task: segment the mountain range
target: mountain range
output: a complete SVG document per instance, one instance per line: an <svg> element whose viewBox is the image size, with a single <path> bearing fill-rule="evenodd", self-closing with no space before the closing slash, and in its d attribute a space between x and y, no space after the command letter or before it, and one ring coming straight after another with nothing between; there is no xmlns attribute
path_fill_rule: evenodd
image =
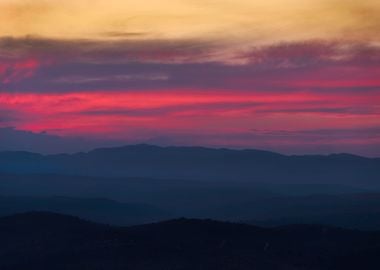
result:
<svg viewBox="0 0 380 270"><path fill-rule="evenodd" d="M224 221L242 222L267 226L273 226L296 223L330 225L369 230L380 229L380 158L368 158L345 154L298 156L288 156L260 150L239 150L192 147L161 147L149 145L131 145L125 147L97 149L92 151L73 154L45 155L27 152L0 152L0 216L30 211L49 211L78 216L92 221L116 225L135 225L184 216L191 218L211 218Z"/></svg>
<svg viewBox="0 0 380 270"><path fill-rule="evenodd" d="M136 177L162 179L200 180L209 182L214 181L269 183L283 184L288 183L336 184L351 185L359 187L380 187L380 158L368 158L347 154L318 155L302 156L288 156L260 150L243 150L217 149L197 147L161 147L149 145L132 145L124 147L96 149L92 151L73 154L43 155L27 152L0 152L0 172L13 173L44 173L104 177Z"/></svg>

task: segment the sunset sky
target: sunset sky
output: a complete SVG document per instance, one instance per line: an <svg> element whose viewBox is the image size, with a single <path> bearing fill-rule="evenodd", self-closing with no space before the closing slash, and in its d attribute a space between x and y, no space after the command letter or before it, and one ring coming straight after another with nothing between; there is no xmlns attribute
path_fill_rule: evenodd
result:
<svg viewBox="0 0 380 270"><path fill-rule="evenodd" d="M122 144L147 142L162 145L194 145L239 148L260 148L288 154L301 154L347 152L369 156L380 156L380 0L374 0L147 0L143 1L129 0L0 0L0 128L11 127L18 130L61 136L65 138L79 137L99 141L116 141Z"/></svg>

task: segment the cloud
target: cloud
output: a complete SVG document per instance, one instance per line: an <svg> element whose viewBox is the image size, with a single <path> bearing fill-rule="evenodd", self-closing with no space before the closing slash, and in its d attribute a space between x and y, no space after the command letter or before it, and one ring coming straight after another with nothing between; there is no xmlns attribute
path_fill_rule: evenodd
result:
<svg viewBox="0 0 380 270"><path fill-rule="evenodd" d="M58 78L53 80L54 83L61 84L88 84L92 83L111 82L121 82L123 83L131 81L155 81L168 80L169 78L167 75L163 74L122 74L120 75L99 76L97 77L75 76Z"/></svg>
<svg viewBox="0 0 380 270"><path fill-rule="evenodd" d="M245 46L241 49L227 52L217 44L195 40L59 40L30 37L21 39L3 38L0 42L0 71L3 81L0 85L0 108L11 111L3 115L3 125L36 132L46 131L60 136L79 136L131 142L142 142L160 138L169 138L167 142L193 144L279 149L287 152L317 149L316 144L324 145L325 149L337 149L333 145L359 152L374 153L370 146L377 150L378 140L368 128L380 126L379 118L380 82L380 47L364 42L322 41L284 42L262 46ZM330 135L322 134L322 129L331 131ZM299 131L314 130L314 135ZM36 65L27 65L32 58ZM268 130L267 135L256 130ZM350 130L364 130L356 133Z"/></svg>
<svg viewBox="0 0 380 270"><path fill-rule="evenodd" d="M181 63L182 62L208 62L213 60L209 58L212 50L217 47L217 43L205 40L189 39L171 39L173 40L155 39L133 40L127 39L115 40L83 39L51 39L29 36L22 38L0 37L0 48L2 52L0 56L12 58L22 58L33 57L45 59L50 59L60 62L116 63L135 62Z"/></svg>
<svg viewBox="0 0 380 270"><path fill-rule="evenodd" d="M41 132L37 133L23 130L19 130L12 127L7 127L1 128L0 126L0 151L26 151L46 154L69 153L88 151L101 146L116 146L121 145L121 142L113 141L106 141L89 139L77 138L73 137L65 138L49 134L45 132Z"/></svg>
<svg viewBox="0 0 380 270"><path fill-rule="evenodd" d="M61 2L50 0L1 0L0 7L2 14L2 23L0 27L0 36L7 35L17 37L28 35L39 35L50 38L72 39L85 38L94 38L113 39L120 33L126 33L128 38L154 38L161 37L162 39L189 38L218 40L230 46L240 46L246 43L265 44L283 41L298 41L308 39L338 39L362 41L378 41L380 3L376 0L357 1L353 0L308 0L307 2L299 0L271 0L263 1L241 0L226 0L217 2L213 0L200 1L196 0L181 1L175 0L150 0L146 2L137 2L133 0L112 0L108 1L96 0L68 0ZM142 36L127 34L129 33L146 33ZM108 37L104 33L117 33Z"/></svg>
<svg viewBox="0 0 380 270"><path fill-rule="evenodd" d="M157 125L168 132L180 129L194 129L208 131L216 128L222 132L231 128L241 129L248 126L264 127L268 126L274 129L302 127L313 127L346 128L352 126L365 126L379 124L379 114L378 101L380 96L378 92L364 94L360 93L326 93L298 92L268 93L237 90L233 91L208 91L186 89L181 91L159 91L155 90L147 91L93 91L73 93L35 94L22 93L0 94L0 107L9 107L21 114L17 122L19 127L36 131L47 130L57 130L61 133L85 133L92 136L101 135L110 131L109 136L118 137L137 129L147 129Z"/></svg>
<svg viewBox="0 0 380 270"><path fill-rule="evenodd" d="M280 42L263 45L258 45L254 43L247 43L240 48L233 48L227 49L220 42L206 39L145 39L139 40L123 39L113 40L91 39L51 39L32 36L20 37L22 38L0 37L0 59L18 59L33 58L54 60L58 63L65 63L70 62L107 64L112 63L129 63L133 62L146 63L175 64L209 63L232 64L242 64L247 63L259 65L269 65L269 67L286 67L314 65L319 63L350 62L377 63L380 57L380 48L372 43L364 41L314 40L308 40L288 42Z"/></svg>
<svg viewBox="0 0 380 270"><path fill-rule="evenodd" d="M111 42L88 40L53 40L33 38L29 37L24 39L4 38L0 40L0 49L3 53L0 59L0 73L8 84L1 89L11 91L44 92L59 92L94 91L108 89L112 90L175 89L197 88L204 89L237 89L269 91L276 92L280 91L327 90L331 91L342 90L349 90L371 91L380 85L380 48L366 43L352 43L313 41L293 43L280 43L267 46L253 47L249 50L236 51L232 54L223 55L224 51L214 44L195 40L155 40L133 41L127 40ZM16 71L10 63L28 63L35 58L33 68ZM13 74L12 84L8 74Z"/></svg>
<svg viewBox="0 0 380 270"><path fill-rule="evenodd" d="M378 60L380 60L380 47L364 42L325 41L321 40L306 40L308 41L290 42L282 42L264 46L254 47L250 49L246 53L242 52L239 56L242 61L270 68L288 68L305 67L332 64L348 64L352 65L357 64L378 64Z"/></svg>
<svg viewBox="0 0 380 270"><path fill-rule="evenodd" d="M16 112L11 110L5 109L0 108L0 127L4 126L8 126L11 122L16 120L17 119L16 114L17 114Z"/></svg>
<svg viewBox="0 0 380 270"><path fill-rule="evenodd" d="M1 84L5 84L16 83L24 79L32 77L38 69L40 64L37 60L33 59L28 59L26 60L20 61L0 62L0 82Z"/></svg>
<svg viewBox="0 0 380 270"><path fill-rule="evenodd" d="M380 141L379 139L380 131L379 127L374 127L350 129L334 129L286 130L244 130L226 133L202 133L180 132L168 134L158 130L148 132L146 131L140 131L140 137L130 138L126 138L118 140L102 139L87 139L72 137L62 137L43 132L38 133L7 127L9 128L0 128L0 151L28 151L46 154L67 153L86 151L101 147L108 147L119 146L127 144L147 143L165 146L170 145L192 145L215 147L225 147L241 149L248 148L264 149L287 154L323 154L347 152L367 156L378 157L380 149Z"/></svg>
<svg viewBox="0 0 380 270"><path fill-rule="evenodd" d="M288 130L259 130L255 129L249 131L245 130L221 134L221 133L202 134L196 133L185 133L170 135L157 133L145 142L154 144L165 145L203 145L215 147L231 147L241 149L252 148L269 150L286 154L319 154L342 153L352 153L365 156L375 157L379 157L380 147L380 139L379 141L380 130L378 126L374 127L350 129L330 129Z"/></svg>

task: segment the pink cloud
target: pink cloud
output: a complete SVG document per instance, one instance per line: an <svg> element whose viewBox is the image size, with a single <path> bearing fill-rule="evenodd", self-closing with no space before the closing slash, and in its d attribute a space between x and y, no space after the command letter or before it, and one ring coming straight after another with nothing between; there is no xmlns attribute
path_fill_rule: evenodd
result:
<svg viewBox="0 0 380 270"><path fill-rule="evenodd" d="M39 132L45 130L66 135L106 136L121 137L127 132L133 134L141 130L160 130L167 133L197 130L198 132L211 133L216 132L227 133L232 130L263 129L275 130L282 129L288 130L326 128L343 128L364 127L380 125L378 101L380 97L380 92L364 95L357 93L316 93L307 91L290 93L268 93L249 91L205 91L188 89L184 91L109 91L54 94L34 94L28 93L0 94L0 107L16 111L24 116L15 123L18 128Z"/></svg>
<svg viewBox="0 0 380 270"><path fill-rule="evenodd" d="M3 84L9 84L14 82L18 82L26 78L29 78L33 76L38 68L40 67L40 63L35 59L28 59L26 60L0 63L0 82Z"/></svg>

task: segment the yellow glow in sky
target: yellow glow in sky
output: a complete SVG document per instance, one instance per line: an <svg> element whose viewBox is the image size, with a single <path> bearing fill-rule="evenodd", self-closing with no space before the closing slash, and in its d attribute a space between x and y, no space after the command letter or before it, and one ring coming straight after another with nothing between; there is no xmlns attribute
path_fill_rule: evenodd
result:
<svg viewBox="0 0 380 270"><path fill-rule="evenodd" d="M313 39L344 39L364 41L377 41L379 37L380 21L378 17L380 13L380 1L376 0L267 0L263 1L245 0L149 0L142 1L128 0L0 0L0 36L22 37L28 35L53 38L75 39L79 38L110 39L130 38L149 39L155 38L166 39L188 38L207 39L239 44L243 42L260 43Z"/></svg>

